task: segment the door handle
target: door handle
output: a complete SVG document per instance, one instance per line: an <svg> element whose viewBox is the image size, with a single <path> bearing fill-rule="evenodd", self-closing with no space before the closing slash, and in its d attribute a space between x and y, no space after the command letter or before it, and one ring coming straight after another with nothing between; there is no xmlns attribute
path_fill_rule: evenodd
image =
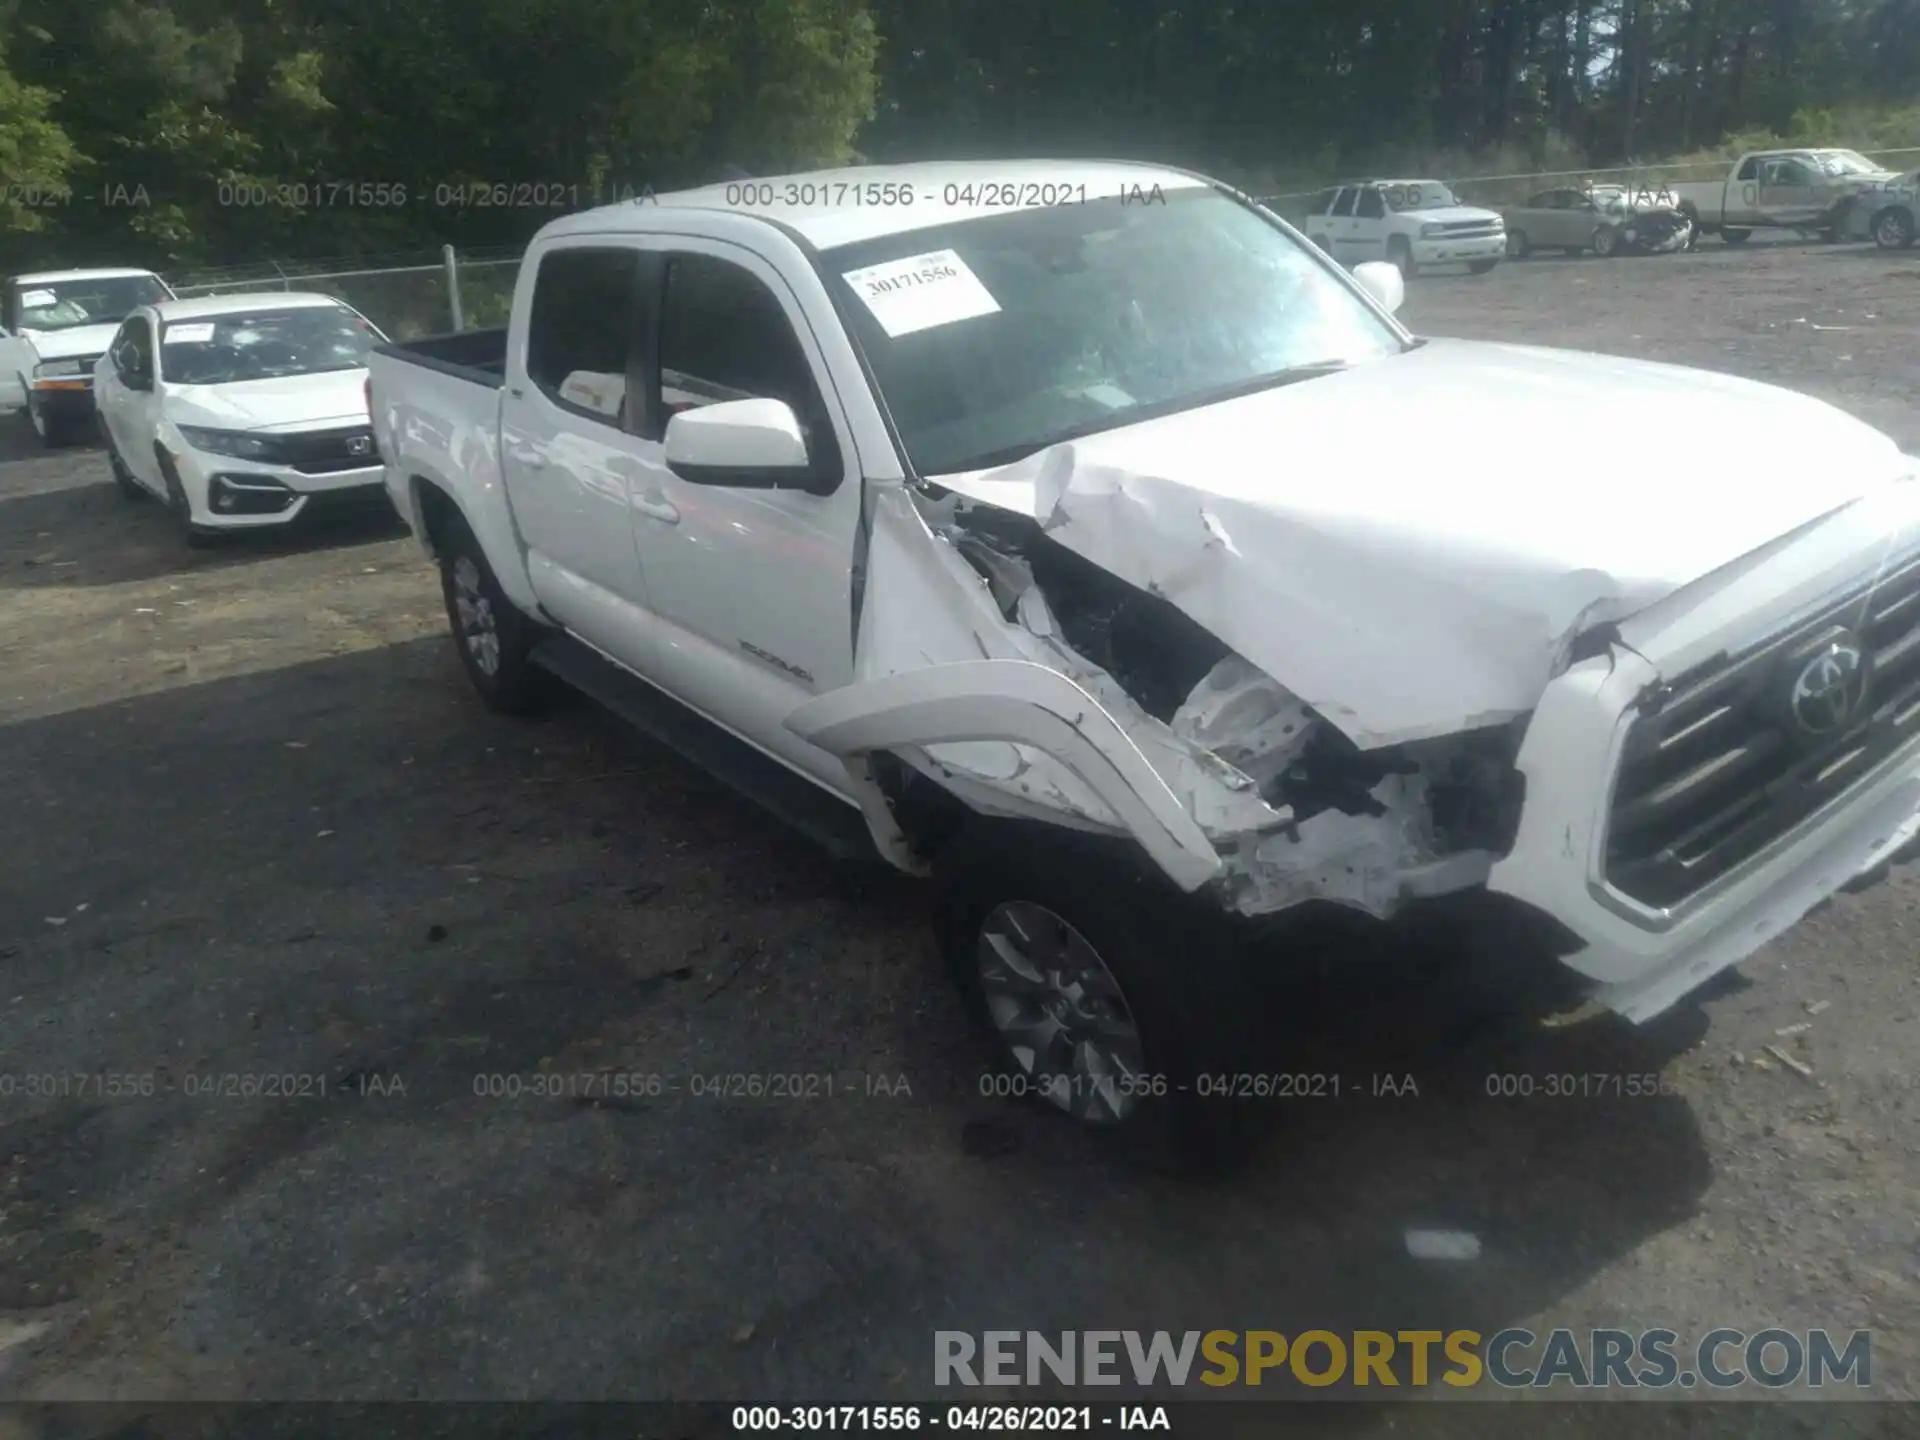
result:
<svg viewBox="0 0 1920 1440"><path fill-rule="evenodd" d="M547 462L545 456L538 450L511 446L507 451L509 458L531 470L539 470L545 468Z"/></svg>
<svg viewBox="0 0 1920 1440"><path fill-rule="evenodd" d="M647 517L668 525L677 524L681 518L677 508L663 498L655 499L635 496L632 501L633 507Z"/></svg>

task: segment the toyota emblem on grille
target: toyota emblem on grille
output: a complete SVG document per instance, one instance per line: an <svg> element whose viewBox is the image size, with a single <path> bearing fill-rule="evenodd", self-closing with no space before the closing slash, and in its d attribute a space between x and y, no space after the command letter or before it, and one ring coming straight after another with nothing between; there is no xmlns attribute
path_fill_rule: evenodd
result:
<svg viewBox="0 0 1920 1440"><path fill-rule="evenodd" d="M358 456L370 453L372 446L371 438L366 436L354 436L347 439L346 444L347 453Z"/></svg>
<svg viewBox="0 0 1920 1440"><path fill-rule="evenodd" d="M1866 655L1850 637L1835 637L1804 663L1795 675L1789 699L1790 712L1797 726L1809 736L1827 736L1841 730L1852 719L1865 697L1869 671Z"/></svg>

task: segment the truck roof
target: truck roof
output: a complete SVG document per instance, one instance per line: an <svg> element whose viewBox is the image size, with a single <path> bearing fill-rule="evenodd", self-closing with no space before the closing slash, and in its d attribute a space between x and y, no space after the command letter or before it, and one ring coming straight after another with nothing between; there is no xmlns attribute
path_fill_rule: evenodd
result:
<svg viewBox="0 0 1920 1440"><path fill-rule="evenodd" d="M822 249L943 224L961 218L1105 198L1141 191L1201 188L1209 181L1175 169L1131 162L1020 160L941 162L862 166L750 178L633 199L558 218L544 227L537 238L646 229L655 207L735 211L782 223ZM875 201L869 187L889 185L912 190L910 203L889 196ZM950 192L972 186L972 196L948 198Z"/></svg>
<svg viewBox="0 0 1920 1440"><path fill-rule="evenodd" d="M42 284L66 281L120 278L133 278L156 275L152 270L138 268L93 268L31 273L12 276L12 284Z"/></svg>

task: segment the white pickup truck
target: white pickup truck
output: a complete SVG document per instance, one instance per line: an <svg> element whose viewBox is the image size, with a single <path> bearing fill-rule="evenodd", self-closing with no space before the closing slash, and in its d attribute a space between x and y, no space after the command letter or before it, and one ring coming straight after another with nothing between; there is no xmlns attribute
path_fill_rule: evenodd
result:
<svg viewBox="0 0 1920 1440"><path fill-rule="evenodd" d="M1386 265L1348 273L1291 227L1224 185L1172 170L1104 163L889 166L740 182L570 215L545 225L526 254L506 329L374 349L368 397L391 498L440 567L459 654L480 697L504 712L531 709L555 675L591 692L802 824L944 883L937 923L961 987L998 1042L1015 1089L1124 1132L1205 1136L1247 1032L1249 967L1302 961L1285 938L1324 907L1384 921L1477 907L1632 1021L1656 1015L1847 884L1880 875L1920 829L1920 460L1825 402L1729 376L1561 350L1413 337L1394 318L1401 278ZM1674 464L1622 471L1607 448L1564 445L1627 414ZM1553 452L1556 484L1542 486L1533 456ZM1417 465L1390 437L1419 436Z"/></svg>
<svg viewBox="0 0 1920 1440"><path fill-rule="evenodd" d="M1843 149L1786 149L1747 153L1735 161L1726 180L1675 183L1664 187L1673 192L1680 211L1692 220L1698 233L1717 233L1729 244L1744 243L1757 228L1788 228L1838 239L1845 234L1854 200L1862 193L1894 178L1888 170L1854 151Z"/></svg>
<svg viewBox="0 0 1920 1440"><path fill-rule="evenodd" d="M0 404L23 405L37 434L49 448L95 434L94 370L125 317L139 306L172 298L172 292L158 276L142 269L114 268L32 273L9 278L0 301Z"/></svg>

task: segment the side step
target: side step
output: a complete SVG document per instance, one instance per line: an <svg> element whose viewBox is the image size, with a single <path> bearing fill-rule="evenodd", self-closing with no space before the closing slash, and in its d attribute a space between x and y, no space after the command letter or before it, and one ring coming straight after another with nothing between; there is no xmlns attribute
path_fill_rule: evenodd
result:
<svg viewBox="0 0 1920 1440"><path fill-rule="evenodd" d="M528 658L572 687L579 690L717 780L725 784L844 861L867 861L884 865L860 811L737 738L571 636L556 635L541 641Z"/></svg>

